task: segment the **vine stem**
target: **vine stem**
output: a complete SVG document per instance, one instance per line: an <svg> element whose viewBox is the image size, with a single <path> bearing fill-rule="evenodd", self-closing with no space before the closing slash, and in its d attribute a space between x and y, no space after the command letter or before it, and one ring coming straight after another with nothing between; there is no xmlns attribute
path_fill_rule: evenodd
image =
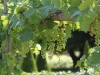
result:
<svg viewBox="0 0 100 75"><path fill-rule="evenodd" d="M8 0L4 0L4 7L3 14L7 14L8 12L7 4Z"/></svg>
<svg viewBox="0 0 100 75"><path fill-rule="evenodd" d="M12 43L11 38L10 33L9 35L7 31L6 38L6 40L2 42L2 47L4 47L2 50L2 58L4 61L5 55L4 53L6 52L6 53L10 51L11 49L11 41ZM3 14L7 15L8 13L8 9L7 4L8 0L4 0L4 7ZM8 26L9 26L9 25L8 24ZM9 29L8 28L8 30L9 30Z"/></svg>
<svg viewBox="0 0 100 75"><path fill-rule="evenodd" d="M73 17L72 19L70 13L66 16L62 13L58 13L60 14L55 14L51 16L50 15L50 19L57 21L73 21Z"/></svg>

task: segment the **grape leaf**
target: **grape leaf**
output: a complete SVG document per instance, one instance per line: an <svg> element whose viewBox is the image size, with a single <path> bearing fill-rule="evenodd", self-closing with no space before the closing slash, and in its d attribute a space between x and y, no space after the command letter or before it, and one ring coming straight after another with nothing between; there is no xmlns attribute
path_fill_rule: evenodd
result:
<svg viewBox="0 0 100 75"><path fill-rule="evenodd" d="M82 13L78 10L74 12L71 17L74 17Z"/></svg>
<svg viewBox="0 0 100 75"><path fill-rule="evenodd" d="M45 5L50 5L51 4L51 0L41 0L41 2Z"/></svg>
<svg viewBox="0 0 100 75"><path fill-rule="evenodd" d="M38 14L34 14L30 16L29 19L30 24L35 24L39 22L40 22L40 18L36 15Z"/></svg>
<svg viewBox="0 0 100 75"><path fill-rule="evenodd" d="M77 7L80 3L80 1L78 0L69 0L69 2L72 8L73 7Z"/></svg>
<svg viewBox="0 0 100 75"><path fill-rule="evenodd" d="M7 16L1 16L1 20L6 20L7 18Z"/></svg>
<svg viewBox="0 0 100 75"><path fill-rule="evenodd" d="M39 12L42 18L43 18L47 17L49 12L51 8L52 7L48 5L48 6L41 7L39 10Z"/></svg>
<svg viewBox="0 0 100 75"><path fill-rule="evenodd" d="M4 20L3 23L3 29L7 29L8 25L8 20Z"/></svg>
<svg viewBox="0 0 100 75"><path fill-rule="evenodd" d="M20 75L21 73L22 72L18 69L17 69L13 71L14 75Z"/></svg>
<svg viewBox="0 0 100 75"><path fill-rule="evenodd" d="M33 31L31 27L28 26L26 27L20 32L19 31L18 40L19 38L22 42L26 42L33 39Z"/></svg>
<svg viewBox="0 0 100 75"><path fill-rule="evenodd" d="M62 1L62 0L53 0L54 7L59 9L60 7L61 9Z"/></svg>
<svg viewBox="0 0 100 75"><path fill-rule="evenodd" d="M15 27L18 25L23 25L24 21L19 19L15 16L13 16L12 26L16 26Z"/></svg>
<svg viewBox="0 0 100 75"><path fill-rule="evenodd" d="M39 32L41 32L47 29L46 25L39 25L38 28Z"/></svg>
<svg viewBox="0 0 100 75"><path fill-rule="evenodd" d="M48 20L46 23L47 28L50 29L51 29L55 26L55 22L51 20Z"/></svg>
<svg viewBox="0 0 100 75"><path fill-rule="evenodd" d="M75 66L82 67L83 65L84 61L86 57L86 55L83 55L77 63L77 65Z"/></svg>
<svg viewBox="0 0 100 75"><path fill-rule="evenodd" d="M89 28L90 25L95 18L97 13L94 11L88 10L87 16L86 14L81 17L80 20L80 26L83 31L87 32Z"/></svg>
<svg viewBox="0 0 100 75"><path fill-rule="evenodd" d="M82 11L86 9L92 4L94 0L85 0L84 2L79 5L79 10Z"/></svg>
<svg viewBox="0 0 100 75"><path fill-rule="evenodd" d="M37 47L35 47L32 51L32 53L35 53L37 55L40 53Z"/></svg>
<svg viewBox="0 0 100 75"><path fill-rule="evenodd" d="M65 33L66 31L66 38L69 38L71 35L71 30L72 30L71 26L67 25L66 28Z"/></svg>
<svg viewBox="0 0 100 75"><path fill-rule="evenodd" d="M35 9L31 9L27 11L24 13L25 18L28 18L29 17L37 11Z"/></svg>
<svg viewBox="0 0 100 75"><path fill-rule="evenodd" d="M99 62L100 64L100 59L97 57L100 57L100 46L98 47L94 47L94 50L91 54L87 59L86 61L87 65L91 67L96 67L94 66L99 65L100 67Z"/></svg>

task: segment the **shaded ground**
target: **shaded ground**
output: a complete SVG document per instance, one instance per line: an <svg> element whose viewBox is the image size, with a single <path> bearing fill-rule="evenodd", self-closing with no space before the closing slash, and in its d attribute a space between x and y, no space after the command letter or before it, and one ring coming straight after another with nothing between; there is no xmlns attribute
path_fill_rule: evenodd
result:
<svg viewBox="0 0 100 75"><path fill-rule="evenodd" d="M65 71L66 72L70 71L73 72L78 72L80 70L78 69L72 68L66 69L68 68L55 68L57 69L52 68L52 71L55 72Z"/></svg>

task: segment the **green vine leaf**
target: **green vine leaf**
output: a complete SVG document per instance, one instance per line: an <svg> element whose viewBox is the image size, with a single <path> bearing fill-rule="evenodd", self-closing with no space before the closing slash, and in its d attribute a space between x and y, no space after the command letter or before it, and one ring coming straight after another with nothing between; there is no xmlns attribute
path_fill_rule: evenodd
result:
<svg viewBox="0 0 100 75"><path fill-rule="evenodd" d="M100 47L94 47L94 50L87 59L86 62L89 67L95 67L97 66L95 65L100 66L99 62L100 64L100 61L98 57L100 57Z"/></svg>
<svg viewBox="0 0 100 75"><path fill-rule="evenodd" d="M74 17L82 13L78 10L74 12L71 17Z"/></svg>
<svg viewBox="0 0 100 75"><path fill-rule="evenodd" d="M21 75L21 71L18 69L17 69L13 71L14 75Z"/></svg>
<svg viewBox="0 0 100 75"><path fill-rule="evenodd" d="M79 5L79 10L82 11L86 9L92 4L94 0L85 0L84 2Z"/></svg>
<svg viewBox="0 0 100 75"><path fill-rule="evenodd" d="M46 25L48 29L52 29L55 25L56 23L54 21L50 20L49 19L46 23Z"/></svg>
<svg viewBox="0 0 100 75"><path fill-rule="evenodd" d="M80 26L83 31L87 32L89 28L91 23L92 23L95 18L97 13L94 11L88 10L88 11L87 15L83 15L80 19Z"/></svg>
<svg viewBox="0 0 100 75"><path fill-rule="evenodd" d="M38 31L41 32L46 31L47 27L46 25L39 25L38 27Z"/></svg>
<svg viewBox="0 0 100 75"><path fill-rule="evenodd" d="M52 2L52 0L41 0L41 2L45 5L50 5Z"/></svg>
<svg viewBox="0 0 100 75"><path fill-rule="evenodd" d="M43 18L47 17L50 11L51 7L52 6L46 5L48 6L41 7L39 10L39 12L41 16L41 18Z"/></svg>
<svg viewBox="0 0 100 75"><path fill-rule="evenodd" d="M24 21L19 19L15 16L13 18L12 26L14 26L15 27L19 25L23 25L24 23Z"/></svg>
<svg viewBox="0 0 100 75"><path fill-rule="evenodd" d="M76 68L77 66L80 67L84 66L84 61L86 57L86 55L83 55L77 63Z"/></svg>
<svg viewBox="0 0 100 75"><path fill-rule="evenodd" d="M69 38L71 35L71 30L72 30L71 26L67 25L66 28L65 33L66 31L66 38Z"/></svg>
<svg viewBox="0 0 100 75"><path fill-rule="evenodd" d="M29 20L30 24L36 24L40 22L40 19L37 14L34 13L34 14L29 17Z"/></svg>
<svg viewBox="0 0 100 75"><path fill-rule="evenodd" d="M3 29L7 29L8 27L8 20L4 20L3 23Z"/></svg>
<svg viewBox="0 0 100 75"><path fill-rule="evenodd" d="M33 39L33 31L31 27L28 26L26 27L20 32L19 31L18 40L19 38L22 42L26 42Z"/></svg>
<svg viewBox="0 0 100 75"><path fill-rule="evenodd" d="M36 12L36 9L31 9L27 10L24 14L25 18L28 18Z"/></svg>
<svg viewBox="0 0 100 75"><path fill-rule="evenodd" d="M80 2L79 0L70 0L68 1L71 6L71 7L75 7L79 6Z"/></svg>
<svg viewBox="0 0 100 75"><path fill-rule="evenodd" d="M7 16L1 16L1 20L6 20L7 18Z"/></svg>
<svg viewBox="0 0 100 75"><path fill-rule="evenodd" d="M62 5L62 0L53 0L54 7L60 9Z"/></svg>

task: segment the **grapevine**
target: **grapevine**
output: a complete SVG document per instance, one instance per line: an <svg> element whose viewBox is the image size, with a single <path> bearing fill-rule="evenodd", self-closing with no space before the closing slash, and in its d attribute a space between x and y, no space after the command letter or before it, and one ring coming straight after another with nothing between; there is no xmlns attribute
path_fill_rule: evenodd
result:
<svg viewBox="0 0 100 75"><path fill-rule="evenodd" d="M97 14L95 19L93 23L92 22L92 26L91 30L92 32L95 36L95 43L98 47L100 44L100 33L99 35L100 31L100 21L99 23L100 19L100 3L99 5L100 2L98 0L98 4L96 1L97 6L96 4L96 10Z"/></svg>
<svg viewBox="0 0 100 75"><path fill-rule="evenodd" d="M40 44L41 46L41 52L40 52L43 58L47 57L46 56L46 53L47 51L51 53L51 57L55 51L58 52L59 52L63 49L64 49L68 38L70 37L72 29L73 30L78 28L75 26L79 26L78 29L87 32L90 25L95 17L97 17L95 23L93 23L92 28L92 32L94 33L96 42L96 45L100 45L100 28L99 24L100 26L99 18L100 20L100 15L97 14L94 9L96 9L96 2L98 3L99 0L98 1L94 0L79 0L81 1L75 0L25 0L27 1L21 0L0 0L0 45L0 54L2 54L2 59L0 59L0 75L5 75L15 73L13 74L20 75L22 71L21 66L22 63L24 58L29 51L32 51L34 55L34 50L36 46L36 44ZM87 20L88 18L88 22ZM9 35L9 39L8 37Z"/></svg>
<svg viewBox="0 0 100 75"><path fill-rule="evenodd" d="M98 16L95 21L95 22L92 26L92 31L95 36L95 43L98 47L100 45L100 41L98 40L100 40L100 36L99 31L100 33L100 27L99 16Z"/></svg>

